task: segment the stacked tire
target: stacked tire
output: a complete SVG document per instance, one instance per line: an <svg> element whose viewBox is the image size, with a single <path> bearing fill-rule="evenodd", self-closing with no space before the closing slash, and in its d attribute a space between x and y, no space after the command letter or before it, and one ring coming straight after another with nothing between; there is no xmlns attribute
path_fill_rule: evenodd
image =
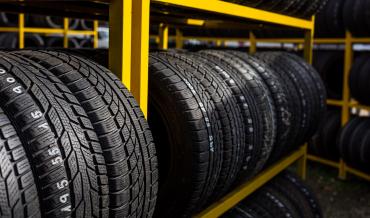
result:
<svg viewBox="0 0 370 218"><path fill-rule="evenodd" d="M344 59L344 55L342 51L314 51L313 65L320 75L325 85L327 93L329 99L334 99L341 100L343 95L343 79Z"/></svg>
<svg viewBox="0 0 370 218"><path fill-rule="evenodd" d="M314 155L335 161L339 161L340 157L338 148L337 147L337 140L341 131L341 114L339 108L330 108L326 113L324 118L323 123L320 127L318 134L313 137L309 144L309 153Z"/></svg>
<svg viewBox="0 0 370 218"><path fill-rule="evenodd" d="M80 57L60 52L44 51L25 51L0 52L0 155L2 155L0 180L1 194L0 213L0 217L149 217L153 214L156 198L158 175L156 153L151 134L143 115L133 97L115 76L105 68L93 62Z"/></svg>
<svg viewBox="0 0 370 218"><path fill-rule="evenodd" d="M284 1L252 0L224 0L226 1L238 4L240 4L261 9L275 12L285 14L291 16L299 17L308 18L317 13L326 4L327 0L288 0Z"/></svg>
<svg viewBox="0 0 370 218"><path fill-rule="evenodd" d="M370 172L369 164L370 160L369 161L370 153L370 119L365 117L355 117L348 122L342 130L339 138L338 139L338 149L340 153L342 159L349 165L354 168L359 169L365 172Z"/></svg>
<svg viewBox="0 0 370 218"><path fill-rule="evenodd" d="M370 101L369 97L368 97L370 93L369 88L370 82L370 55L365 53L364 53L355 58L355 60L352 66L350 73L349 84L351 95L353 98L362 104L366 105L370 105Z"/></svg>
<svg viewBox="0 0 370 218"><path fill-rule="evenodd" d="M269 218L284 218L288 217L295 218L318 218L323 217L321 209L318 200L308 186L303 183L300 179L293 174L286 171L276 177L250 196L244 200L221 217L240 218L258 218L262 217Z"/></svg>
<svg viewBox="0 0 370 218"><path fill-rule="evenodd" d="M205 50L198 52L173 51L169 52L155 52L150 54L149 75L149 109L148 120L153 132L154 139L158 147L160 182L156 217L189 217L220 198L238 184L251 178L267 166L276 162L311 138L318 128L325 111L325 88L317 72L300 58L289 53L273 52L260 53L253 57L241 52L216 50Z"/></svg>
<svg viewBox="0 0 370 218"><path fill-rule="evenodd" d="M321 11L317 16L316 22L317 36L322 37L344 37L345 33L345 30L349 30L353 35L361 37L370 35L370 23L368 22L369 4L370 4L368 0L329 0L325 7Z"/></svg>

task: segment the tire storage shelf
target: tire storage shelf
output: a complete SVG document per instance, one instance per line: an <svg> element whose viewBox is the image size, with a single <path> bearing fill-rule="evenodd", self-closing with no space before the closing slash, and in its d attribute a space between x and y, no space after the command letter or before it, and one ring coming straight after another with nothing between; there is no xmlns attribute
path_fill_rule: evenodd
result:
<svg viewBox="0 0 370 218"><path fill-rule="evenodd" d="M341 125L344 126L349 122L350 118L350 113L351 109L356 109L361 110L370 111L370 106L362 105L356 101L352 99L349 86L349 78L351 69L353 64L354 54L354 44L361 44L370 45L370 38L364 37L355 37L347 30L345 38L314 38L314 45L344 45L344 51L343 87L343 95L341 100L333 99L327 99L327 106L341 107ZM339 178L344 180L347 178L347 174L351 174L366 180L370 182L370 175L359 170L351 167L346 164L345 161L341 160L338 162L317 156L316 155L308 154L307 157L308 160L322 164L332 167L337 168L339 172ZM282 43L303 44L305 39L295 38L255 38L248 40L255 43L259 42L266 43Z"/></svg>
<svg viewBox="0 0 370 218"><path fill-rule="evenodd" d="M29 27L25 26L25 13L18 13L18 25L15 27L0 27L0 32L11 32L18 33L18 41L19 41L18 45L19 49L23 49L25 46L25 34L28 33L49 34L59 34L63 35L63 47L68 49L68 37L72 35L87 36L93 36L93 48L98 48L98 21L96 20L93 21L93 30L75 30L69 28L69 18L63 18L63 28L58 28L36 27Z"/></svg>
<svg viewBox="0 0 370 218"><path fill-rule="evenodd" d="M199 1L194 0L99 0L95 1L76 1L70 2L64 7L55 7L55 11L49 12L61 15L68 12L68 16L88 16L93 19L98 18L108 18L109 11L110 36L109 41L109 62L110 70L116 74L131 92L139 104L145 116L147 116L148 106L148 95L149 37L150 16L154 9L165 11L159 19L163 19L159 40L162 49L166 49L166 45L168 41L168 25L172 25L171 14L180 19L181 23L189 24L198 20L207 20L212 18L230 21L220 24L227 28L231 21L235 24L252 24L256 27L266 27L291 28L304 31L305 35L304 44L304 56L307 62L312 63L312 55L314 24L314 19L301 19L227 2L216 0ZM230 209L292 164L298 162L298 170L301 177L306 177L307 144L302 147L263 171L246 183L242 185L196 216L197 217L218 217ZM17 11L20 4L23 10L30 13L42 10L47 14L45 10L50 9L50 4L39 5L36 1L29 0L25 2L7 3L3 4L10 10ZM32 30L23 27L22 20L19 30L21 34ZM252 46L251 53L255 52L256 48ZM69 30L57 30L64 33Z"/></svg>

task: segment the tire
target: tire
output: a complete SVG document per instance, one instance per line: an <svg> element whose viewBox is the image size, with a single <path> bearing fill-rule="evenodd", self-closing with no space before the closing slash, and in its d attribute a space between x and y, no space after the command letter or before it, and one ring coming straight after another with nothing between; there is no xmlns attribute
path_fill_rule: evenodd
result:
<svg viewBox="0 0 370 218"><path fill-rule="evenodd" d="M313 193L308 186L303 183L297 176L287 171L285 171L275 178L269 183L277 190L287 198L294 206L299 213L299 217L304 218L319 218L323 217L321 209L318 201Z"/></svg>
<svg viewBox="0 0 370 218"><path fill-rule="evenodd" d="M342 99L343 91L343 72L344 66L343 64L344 56L342 52L334 52L318 51L320 52L315 52L314 57L313 65L320 75L326 87L327 93L329 99Z"/></svg>
<svg viewBox="0 0 370 218"><path fill-rule="evenodd" d="M363 138L366 133L370 128L370 120L367 118L362 118L362 121L353 129L348 146L349 155L348 153L349 160L349 164L350 163L354 166L358 167L360 169L366 168L366 164L361 161L361 157L362 149L361 150Z"/></svg>
<svg viewBox="0 0 370 218"><path fill-rule="evenodd" d="M311 138L318 130L321 124L325 114L326 110L326 102L327 96L324 83L323 82L318 72L309 64L303 59L296 55L288 53L287 56L288 57L295 62L305 69L306 72L303 72L303 76L308 75L311 80L310 85L314 88L313 91L313 96L316 97L316 98L313 103L315 106L313 117L313 121L314 121L309 132L307 136L307 139Z"/></svg>
<svg viewBox="0 0 370 218"><path fill-rule="evenodd" d="M248 65L241 59L224 51L210 50L204 50L203 52L221 60L233 69L237 76L244 84L243 89L250 91L252 94L255 106L257 110L262 116L262 120L258 121L259 124L262 129L263 135L262 140L263 138L262 144L256 145L261 149L259 155L257 156L258 160L256 165L254 168L255 173L259 172L265 165L271 154L276 137L276 117L274 103L268 88L267 88L262 79L254 69Z"/></svg>
<svg viewBox="0 0 370 218"><path fill-rule="evenodd" d="M49 48L63 48L64 46L63 42L63 38L61 37L48 37L46 41L46 47ZM77 49L75 48L80 48L80 47L79 43L76 38L68 38L68 48L72 48Z"/></svg>
<svg viewBox="0 0 370 218"><path fill-rule="evenodd" d="M312 115L313 111L312 104L312 93L308 84L309 84L306 78L302 78L301 73L303 73L301 68L298 67L298 65L294 64L288 59L283 57L283 53L277 52L262 52L255 55L262 60L278 73L280 74L281 78L284 78L287 84L291 86L291 96L292 102L300 102L296 105L297 110L295 112L296 117L294 119L294 123L297 125L293 128L292 137L292 141L290 145L286 147L285 154L292 150L293 150L306 141L306 136L308 133L311 124L309 120Z"/></svg>
<svg viewBox="0 0 370 218"><path fill-rule="evenodd" d="M41 27L47 27L57 29L63 29L64 24L63 21L63 17L55 16L34 15L28 17L31 23L31 25ZM76 29L78 26L80 22L80 20L78 19L69 19L69 29Z"/></svg>
<svg viewBox="0 0 370 218"><path fill-rule="evenodd" d="M241 121L244 125L245 133L244 152L244 157L242 157L243 161L240 172L238 178L244 180L250 177L255 174L255 167L258 161L260 153L260 148L261 147L257 146L262 144L262 132L259 122L262 118L259 113L256 112L255 103L250 93L246 91L243 84L242 79L235 70L220 60L211 55L204 53L196 52L198 53L192 53L192 55L203 62L209 63L208 64L218 76L232 92L232 94L236 100L241 113L242 119Z"/></svg>
<svg viewBox="0 0 370 218"><path fill-rule="evenodd" d="M19 43L18 38L16 33L6 33L2 39L1 43L3 48L18 49L19 47ZM39 34L26 34L25 37L25 47L41 48L45 46L44 41Z"/></svg>
<svg viewBox="0 0 370 218"><path fill-rule="evenodd" d="M365 54L356 58L351 69L349 79L349 87L352 97L353 97L363 103L361 96L363 91L360 86L360 75L363 70L364 67L370 58L370 55L365 55Z"/></svg>
<svg viewBox="0 0 370 218"><path fill-rule="evenodd" d="M245 132L240 110L237 103L237 99L235 99L231 91L218 75L216 71L205 61L193 56L185 54L167 53L165 54L170 58L174 58L191 65L194 68L199 70L191 70L191 68L184 68L188 71L183 75L191 81L195 87L199 86L203 86L203 88L211 98L210 100L213 101L217 111L218 112L222 127L223 139L223 155L221 171L213 194L210 201L216 200L223 196L228 191L235 180L241 168L243 162L245 145Z"/></svg>
<svg viewBox="0 0 370 218"><path fill-rule="evenodd" d="M199 199L208 199L217 183L221 169L223 156L222 125L214 103L205 91L194 91L203 87L195 87L188 78L179 72L185 68L195 69L190 65L170 57L162 53L151 53L149 61L149 107L148 120L153 132L154 140L157 145L160 179L158 201L155 214L156 217L175 217L188 216L199 208L195 208L203 203Z"/></svg>
<svg viewBox="0 0 370 218"><path fill-rule="evenodd" d="M87 216L106 216L105 209L108 206L106 168L99 142L96 135L92 130L92 126L84 111L66 87L56 78L40 66L12 55L1 52L0 62L1 69L0 82L0 102L3 109L10 119L15 128L30 159L39 195L41 212L44 217L69 216L74 217L83 214Z"/></svg>
<svg viewBox="0 0 370 218"><path fill-rule="evenodd" d="M88 20L82 19L80 22L81 26L83 30L93 30L94 26L94 22L92 20Z"/></svg>
<svg viewBox="0 0 370 218"><path fill-rule="evenodd" d="M340 136L339 134L337 145L338 145L338 149L343 160L347 162L347 163L351 163L349 153L350 153L349 148L351 137L357 126L361 123L364 118L361 118L357 117L352 119L344 126L344 127L341 131Z"/></svg>
<svg viewBox="0 0 370 218"><path fill-rule="evenodd" d="M269 160L270 162L274 162L280 159L284 155L283 152L288 143L289 139L290 132L292 131L292 118L293 110L288 98L290 94L288 90L284 89L284 83L268 66L268 65L258 59L241 52L230 51L230 53L240 58L253 68L260 76L263 80L270 92L274 103L274 107L276 108L277 132L275 143L271 154Z"/></svg>
<svg viewBox="0 0 370 218"><path fill-rule="evenodd" d="M4 113L2 109L0 109L0 187L0 194L1 198L0 203L0 217L41 217L40 208L38 195L33 173L27 155L17 134L14 127L8 118Z"/></svg>
<svg viewBox="0 0 370 218"><path fill-rule="evenodd" d="M21 55L41 65L47 69L57 77L72 91L91 121L100 143L102 146L103 154L107 167L110 203L109 208L109 217L150 217L153 215L156 198L158 179L157 161L155 149L153 141L148 125L138 105L130 93L110 71L92 62L77 56L55 51L19 51L14 53ZM140 186L140 190L136 189Z"/></svg>

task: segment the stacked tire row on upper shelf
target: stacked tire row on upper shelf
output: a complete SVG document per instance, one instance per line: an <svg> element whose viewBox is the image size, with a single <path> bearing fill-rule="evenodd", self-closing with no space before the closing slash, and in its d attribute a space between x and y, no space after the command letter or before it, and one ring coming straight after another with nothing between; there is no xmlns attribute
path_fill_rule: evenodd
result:
<svg viewBox="0 0 370 218"><path fill-rule="evenodd" d="M44 35L40 34L32 33L25 33L25 46L28 48L59 47L63 47L63 37L59 34ZM26 14L25 19L25 26L29 27L33 27L57 29L63 29L63 18L54 16L32 15ZM72 37L68 37L68 48L93 48L93 40L91 36L80 36L76 35ZM6 32L8 33L0 33L0 47L14 49L18 48L18 34L16 33ZM89 20L81 19L69 19L69 30L93 30L93 21ZM0 12L0 27L18 27L18 14L14 14L10 13Z"/></svg>
<svg viewBox="0 0 370 218"><path fill-rule="evenodd" d="M337 162L341 158L351 167L366 173L370 173L369 162L370 164L370 144L369 136L370 127L365 123L369 123L368 112L356 110L350 110L351 120L347 123L341 123L341 108L332 106L328 111L319 135L315 137L310 146L310 153L332 160ZM367 18L369 1L363 0L329 0L328 4L317 16L317 30L318 35L328 37L343 37L347 28L355 37L363 37L370 36L370 25ZM325 84L329 99L339 101L343 101L344 65L344 52L340 49L335 50L315 51L313 64L321 75ZM354 100L363 105L370 105L369 97L370 65L370 58L364 45L362 49L355 50L353 63L349 75L348 84L352 101Z"/></svg>

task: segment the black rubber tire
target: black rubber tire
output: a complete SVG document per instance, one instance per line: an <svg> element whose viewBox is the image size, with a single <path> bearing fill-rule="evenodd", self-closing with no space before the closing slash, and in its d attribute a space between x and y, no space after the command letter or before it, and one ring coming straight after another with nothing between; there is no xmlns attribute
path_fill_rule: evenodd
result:
<svg viewBox="0 0 370 218"><path fill-rule="evenodd" d="M223 137L223 154L221 170L215 190L210 199L211 202L218 199L226 193L234 182L243 164L245 143L244 124L242 120L241 113L236 100L231 91L218 75L216 71L205 61L197 58L197 57L186 54L166 53L166 57L178 59L180 61L192 66L193 67L183 67L186 72L182 75L187 78L193 85L198 92L198 86L202 86L201 92L205 92L210 96L210 100L213 101L221 122Z"/></svg>
<svg viewBox="0 0 370 218"><path fill-rule="evenodd" d="M362 100L361 96L363 91L360 86L360 75L363 70L364 66L370 59L370 55L363 54L356 58L355 59L352 67L350 72L349 81L349 86L351 94L351 96L358 100L362 102Z"/></svg>
<svg viewBox="0 0 370 218"><path fill-rule="evenodd" d="M62 48L64 47L63 42L63 38L61 37L48 37L46 41L46 47L49 48ZM76 49L80 48L79 42L78 42L76 38L73 38L69 37L68 40L68 48L71 48Z"/></svg>
<svg viewBox="0 0 370 218"><path fill-rule="evenodd" d="M18 16L17 14L2 12L0 12L0 22L1 26L12 27L16 27L18 24Z"/></svg>
<svg viewBox="0 0 370 218"><path fill-rule="evenodd" d="M109 217L151 217L154 211L158 179L157 163L155 149L150 130L138 105L130 93L110 71L92 62L76 56L56 51L24 51L13 52L34 61L43 66L51 72L63 82L72 92L80 103L82 107L87 113L102 146L104 158L107 165L110 203ZM140 187L139 191L136 187Z"/></svg>
<svg viewBox="0 0 370 218"><path fill-rule="evenodd" d="M341 158L348 163L351 163L349 153L349 146L352 134L357 126L362 122L364 118L356 117L352 119L351 119L342 129L337 141L338 149L340 153Z"/></svg>
<svg viewBox="0 0 370 218"><path fill-rule="evenodd" d="M362 119L360 123L352 130L352 134L351 134L349 143L348 146L347 144L349 153L348 154L349 159L348 162L352 164L354 166L356 166L361 169L361 168L365 168L366 164L361 161L361 157L362 149L361 151L363 137L370 128L370 119L366 118L360 118Z"/></svg>
<svg viewBox="0 0 370 218"><path fill-rule="evenodd" d="M312 191L308 186L303 183L303 181L293 174L288 171L284 171L272 180L269 184L277 190L287 198L294 206L299 213L299 217L304 218L319 218L323 217L321 209L318 201Z"/></svg>
<svg viewBox="0 0 370 218"><path fill-rule="evenodd" d="M82 29L85 30L93 30L94 26L94 21L90 20L88 20L82 19L81 21L80 19L80 24Z"/></svg>
<svg viewBox="0 0 370 218"><path fill-rule="evenodd" d="M105 210L109 203L105 161L102 156L101 148L96 135L92 129L92 125L84 111L70 92L57 78L37 64L26 61L13 55L1 52L0 64L2 69L0 77L0 103L14 126L30 159L39 195L41 211L44 217L78 217L83 214L89 217L106 216Z"/></svg>
<svg viewBox="0 0 370 218"><path fill-rule="evenodd" d="M258 121L263 134L262 140L263 140L261 144L256 145L261 149L260 153L257 157L257 163L254 168L255 173L259 172L265 165L270 156L275 142L277 129L276 124L276 117L274 103L271 94L269 90L258 73L250 66L241 59L225 51L211 50L205 50L201 52L215 57L227 64L235 70L233 72L237 73L237 76L244 84L243 88L252 93L253 98L255 106L262 117L262 120Z"/></svg>
<svg viewBox="0 0 370 218"><path fill-rule="evenodd" d="M323 217L322 208L321 210L320 204L316 196L311 188L306 185L299 177L294 174L290 173L287 171L286 171L281 175L295 185L300 191L303 195L305 195L311 208L312 213L316 216L314 217Z"/></svg>
<svg viewBox="0 0 370 218"><path fill-rule="evenodd" d="M188 209L193 207L196 211L196 206L204 202L198 201L201 199L208 199L217 183L221 168L223 143L222 139L221 122L213 101L210 100L206 92L196 92L194 87L189 80L179 72L184 67L189 67L186 63L176 66L167 56L162 53L151 53L149 61L149 104L148 117L149 124L152 128L154 139L157 145L159 165L159 170L160 176L158 201L155 213L155 217L171 217L190 216Z"/></svg>
<svg viewBox="0 0 370 218"><path fill-rule="evenodd" d="M29 18L31 25L32 26L43 27L47 27L57 29L63 29L64 22L63 21L63 17L55 16L35 15L30 15ZM77 29L78 25L79 27L80 20L78 19L69 19L69 29Z"/></svg>
<svg viewBox="0 0 370 218"><path fill-rule="evenodd" d="M328 98L333 99L342 99L343 91L343 81L344 57L343 52L319 51L314 53L313 65L320 75L324 82L327 92Z"/></svg>
<svg viewBox="0 0 370 218"><path fill-rule="evenodd" d="M0 107L0 185L0 194L1 198L0 203L0 217L41 217L40 210L39 199L32 169L26 153L18 136L13 125L10 123L11 122Z"/></svg>
<svg viewBox="0 0 370 218"><path fill-rule="evenodd" d="M313 135L317 133L320 126L325 115L326 109L326 102L327 96L324 83L323 82L318 72L314 69L312 65L308 64L305 60L298 56L294 54L288 53L287 55L290 59L294 61L302 67L307 72L302 72L303 76L308 75L310 79L310 84L313 88L313 97L315 97L313 104L315 108L314 113L312 117L313 121L312 124L311 129L306 137L307 140L311 138Z"/></svg>
<svg viewBox="0 0 370 218"><path fill-rule="evenodd" d="M365 166L369 166L370 160L370 130L367 130L363 137L361 144L360 153L360 160L363 164ZM370 168L370 167L367 167L369 172Z"/></svg>
<svg viewBox="0 0 370 218"><path fill-rule="evenodd" d="M259 125L259 120L263 120L262 119L256 109L254 100L252 98L251 93L247 92L244 86L243 80L239 77L237 72L234 72L235 70L211 55L204 53L196 52L198 53L190 53L195 57L200 60L208 63L207 65L213 69L218 76L227 85L232 92L232 94L237 101L238 106L241 112L242 120L241 122L243 122L245 131L244 133L245 137L244 148L244 155L241 170L238 177L244 179L248 178L255 174L254 170L255 170L254 166L256 165L260 154L260 149L258 145L262 144L261 139L263 137L261 128Z"/></svg>
<svg viewBox="0 0 370 218"><path fill-rule="evenodd" d="M269 90L273 99L275 109L277 124L277 133L274 147L270 156L269 161L274 162L281 158L290 138L289 137L290 133L292 130L292 123L293 109L288 97L290 94L285 88L284 89L285 85L281 78L277 76L275 72L266 64L262 61L254 57L250 56L243 52L229 51L231 54L235 55L240 58L253 68L261 77L265 83Z"/></svg>
<svg viewBox="0 0 370 218"><path fill-rule="evenodd" d="M14 49L18 49L19 47L19 41L18 37L16 33L4 33L4 35L0 42L1 43L1 47L6 48ZM25 39L24 46L30 48L30 47L35 48L41 48L45 46L45 44L43 38L38 34L25 34Z"/></svg>
<svg viewBox="0 0 370 218"><path fill-rule="evenodd" d="M295 91L290 93L292 93L292 99L296 100L292 102L299 102L299 107L297 108L296 115L295 122L296 126L292 129L296 131L292 133L293 138L293 142L288 146L286 146L285 154L295 149L302 144L308 140L307 136L312 124L311 124L314 111L313 101L313 94L312 87L308 78L302 75L306 73L300 66L289 59L290 58L285 57L286 53L278 52L263 52L255 54L257 57L263 60L271 67L277 70L274 70L284 76L280 78L285 78L287 82L294 86ZM294 95L298 92L298 96Z"/></svg>

